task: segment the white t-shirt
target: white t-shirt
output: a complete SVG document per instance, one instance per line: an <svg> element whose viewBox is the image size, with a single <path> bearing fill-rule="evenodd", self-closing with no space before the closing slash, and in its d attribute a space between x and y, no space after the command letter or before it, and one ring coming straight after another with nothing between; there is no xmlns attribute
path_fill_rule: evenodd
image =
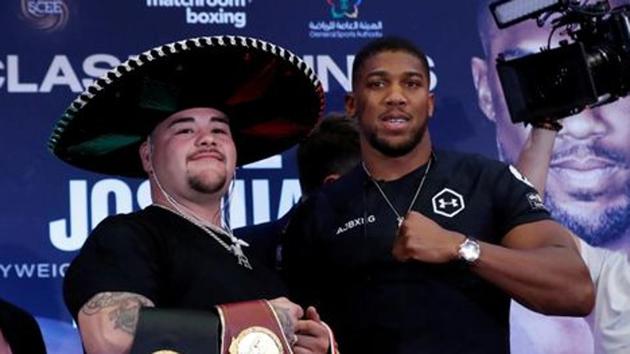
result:
<svg viewBox="0 0 630 354"><path fill-rule="evenodd" d="M595 353L616 354L630 354L630 254L623 252L601 248L593 247L580 239L580 245L581 255L588 267L596 289L596 298L595 307L588 319L592 327L595 349Z"/></svg>
<svg viewBox="0 0 630 354"><path fill-rule="evenodd" d="M623 252L590 246L579 238L581 255L589 270L596 289L596 304L591 314L587 318L573 317L547 316L533 312L512 300L510 316L511 342L511 354L630 354L630 255Z"/></svg>

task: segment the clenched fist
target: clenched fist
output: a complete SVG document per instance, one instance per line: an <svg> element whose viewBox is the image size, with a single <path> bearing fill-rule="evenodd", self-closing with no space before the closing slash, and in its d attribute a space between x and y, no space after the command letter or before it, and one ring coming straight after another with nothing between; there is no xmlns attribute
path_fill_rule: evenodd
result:
<svg viewBox="0 0 630 354"><path fill-rule="evenodd" d="M454 260L458 258L458 247L464 241L466 237L459 233L445 229L432 220L420 213L412 211L407 214L398 231L398 234L394 242L392 253L395 259L402 261L413 260L430 263L445 263Z"/></svg>

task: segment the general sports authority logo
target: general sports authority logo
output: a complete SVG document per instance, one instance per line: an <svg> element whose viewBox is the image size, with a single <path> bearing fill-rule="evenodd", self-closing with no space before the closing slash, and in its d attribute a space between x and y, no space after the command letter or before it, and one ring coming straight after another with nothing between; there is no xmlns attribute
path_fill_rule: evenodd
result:
<svg viewBox="0 0 630 354"><path fill-rule="evenodd" d="M464 209L465 205L463 197L458 193L448 188L444 188L444 189L435 195L432 199L433 211L438 214L448 217L452 217L456 215Z"/></svg>
<svg viewBox="0 0 630 354"><path fill-rule="evenodd" d="M308 26L308 34L310 38L329 39L335 39L376 38L383 37L383 20L371 20L367 18L359 21L359 6L363 4L363 0L326 0L330 15L325 19L309 21ZM324 2L322 0L322 9Z"/></svg>
<svg viewBox="0 0 630 354"><path fill-rule="evenodd" d="M327 0L327 2L331 7L331 14L334 19L338 19L344 17L353 19L358 17L358 8L362 1L363 0Z"/></svg>

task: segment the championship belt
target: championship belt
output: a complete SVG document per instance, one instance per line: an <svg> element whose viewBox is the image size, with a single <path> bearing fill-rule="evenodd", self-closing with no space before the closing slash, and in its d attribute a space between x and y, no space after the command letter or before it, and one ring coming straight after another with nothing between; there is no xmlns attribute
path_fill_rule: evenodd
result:
<svg viewBox="0 0 630 354"><path fill-rule="evenodd" d="M212 313L199 311L142 307L139 313L139 318L130 354L194 354L198 353L211 354L219 354L219 343L219 317Z"/></svg>
<svg viewBox="0 0 630 354"><path fill-rule="evenodd" d="M244 302L225 304L216 306L221 320L222 328L221 354L293 354L291 346L283 332L278 317L269 303L264 299Z"/></svg>

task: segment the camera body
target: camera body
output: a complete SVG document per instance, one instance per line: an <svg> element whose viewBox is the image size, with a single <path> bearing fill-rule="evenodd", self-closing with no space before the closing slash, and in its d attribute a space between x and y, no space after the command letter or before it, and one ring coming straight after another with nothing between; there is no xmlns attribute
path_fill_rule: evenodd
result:
<svg viewBox="0 0 630 354"><path fill-rule="evenodd" d="M508 60L501 54L497 59L497 69L512 121L515 122L533 123L552 119L556 120L578 113L587 107L593 107L611 102L630 93L630 4L611 9L606 1L601 1L593 5L583 5L567 3L560 16L553 20L554 31L559 28L564 28L572 41L563 40L557 48L544 50L539 53Z"/></svg>

